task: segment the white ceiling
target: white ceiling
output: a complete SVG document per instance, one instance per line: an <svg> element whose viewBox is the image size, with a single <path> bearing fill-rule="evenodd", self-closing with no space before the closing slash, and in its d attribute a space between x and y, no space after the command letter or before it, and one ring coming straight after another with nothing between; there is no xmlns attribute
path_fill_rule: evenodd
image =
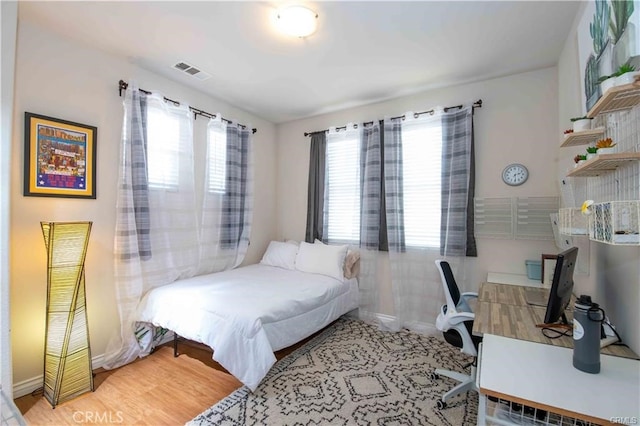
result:
<svg viewBox="0 0 640 426"><path fill-rule="evenodd" d="M133 2L20 2L19 17L100 49L127 57L140 66L200 90L273 122L278 123L400 96L432 88L480 80L555 65L579 7L579 2L472 1L468 2L298 2L313 8L319 14L318 32L304 39L287 37L276 31L272 19L279 2L189 2L183 1ZM185 61L212 75L211 79L202 82L170 67L178 61Z"/></svg>

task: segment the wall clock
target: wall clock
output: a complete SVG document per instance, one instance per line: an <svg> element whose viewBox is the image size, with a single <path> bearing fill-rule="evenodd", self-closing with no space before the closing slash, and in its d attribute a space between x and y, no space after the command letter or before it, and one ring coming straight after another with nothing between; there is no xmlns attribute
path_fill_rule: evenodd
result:
<svg viewBox="0 0 640 426"><path fill-rule="evenodd" d="M515 163L509 165L503 170L502 175L503 180L507 185L514 186L522 185L528 178L529 173L527 168L521 164Z"/></svg>

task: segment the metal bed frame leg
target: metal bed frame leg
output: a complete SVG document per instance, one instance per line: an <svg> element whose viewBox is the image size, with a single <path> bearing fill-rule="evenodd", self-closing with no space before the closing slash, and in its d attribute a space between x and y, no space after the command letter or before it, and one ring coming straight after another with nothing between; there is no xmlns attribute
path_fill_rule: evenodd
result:
<svg viewBox="0 0 640 426"><path fill-rule="evenodd" d="M178 349L178 336L176 332L174 332L173 347L174 353L174 357L178 357L179 356Z"/></svg>

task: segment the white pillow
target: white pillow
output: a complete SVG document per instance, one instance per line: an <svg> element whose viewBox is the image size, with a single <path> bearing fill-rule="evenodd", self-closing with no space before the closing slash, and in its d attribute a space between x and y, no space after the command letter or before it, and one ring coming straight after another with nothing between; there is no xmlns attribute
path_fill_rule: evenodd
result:
<svg viewBox="0 0 640 426"><path fill-rule="evenodd" d="M347 245L335 246L320 244L312 244L301 241L297 254L295 264L295 268L300 271L320 274L330 276L343 282L343 271L344 261L348 247Z"/></svg>
<svg viewBox="0 0 640 426"><path fill-rule="evenodd" d="M298 249L296 245L275 241L271 241L260 263L264 265L273 266L291 270L295 270L295 262Z"/></svg>
<svg viewBox="0 0 640 426"><path fill-rule="evenodd" d="M344 278L349 279L358 277L360 269L360 252L357 250L348 249L345 257L343 269L343 274ZM321 241L315 238L314 244L327 245Z"/></svg>

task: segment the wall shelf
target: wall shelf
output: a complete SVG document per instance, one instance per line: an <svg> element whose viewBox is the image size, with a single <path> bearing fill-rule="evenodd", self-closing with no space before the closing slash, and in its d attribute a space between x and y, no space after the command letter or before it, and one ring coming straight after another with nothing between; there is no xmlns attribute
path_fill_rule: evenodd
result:
<svg viewBox="0 0 640 426"><path fill-rule="evenodd" d="M564 136L560 147L565 147L582 145L586 145L596 142L603 137L606 129L602 127L594 129L576 132L569 133L565 138Z"/></svg>
<svg viewBox="0 0 640 426"><path fill-rule="evenodd" d="M489 238L508 239L512 239L514 235L513 214L512 199L507 197L499 198L474 198L474 207L475 235L479 238L484 237Z"/></svg>
<svg viewBox="0 0 640 426"><path fill-rule="evenodd" d="M475 218L475 236L479 238L516 239L547 240L554 240L550 214L558 211L559 197L519 197L515 198L501 197L499 198L474 198Z"/></svg>
<svg viewBox="0 0 640 426"><path fill-rule="evenodd" d="M587 114L587 118L593 118L599 114L607 113L629 109L640 103L640 80L636 79L635 83L610 88L596 103Z"/></svg>
<svg viewBox="0 0 640 426"><path fill-rule="evenodd" d="M566 174L570 177L599 176L615 171L619 167L630 162L640 160L640 152L623 152L625 153L607 154L598 155L575 168Z"/></svg>

